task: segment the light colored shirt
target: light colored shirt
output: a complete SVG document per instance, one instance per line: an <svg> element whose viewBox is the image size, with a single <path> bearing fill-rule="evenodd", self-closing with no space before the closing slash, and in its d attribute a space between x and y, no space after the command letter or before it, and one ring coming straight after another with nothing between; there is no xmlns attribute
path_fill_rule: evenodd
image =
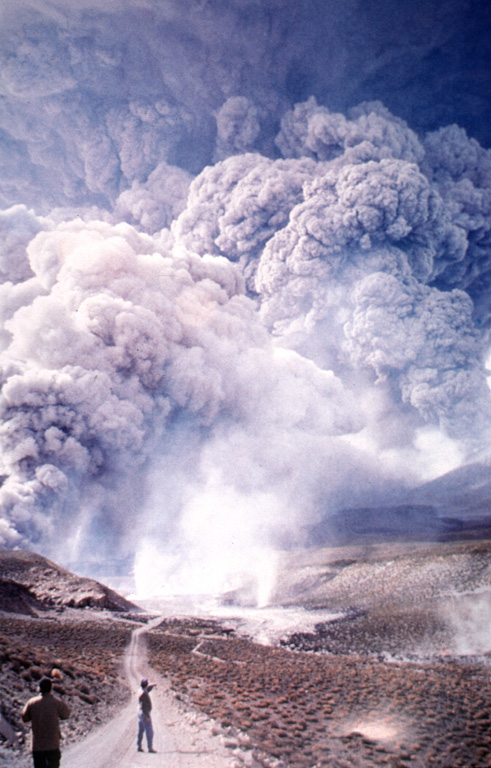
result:
<svg viewBox="0 0 491 768"><path fill-rule="evenodd" d="M32 722L32 751L46 751L60 749L60 734L59 719L67 719L70 715L70 710L66 703L49 693L47 694L42 694L32 698L27 702L22 711L22 716L23 722Z"/></svg>

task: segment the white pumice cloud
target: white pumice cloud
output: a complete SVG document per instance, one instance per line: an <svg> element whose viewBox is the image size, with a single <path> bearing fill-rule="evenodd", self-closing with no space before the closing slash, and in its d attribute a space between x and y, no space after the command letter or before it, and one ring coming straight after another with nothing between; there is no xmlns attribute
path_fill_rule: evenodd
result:
<svg viewBox="0 0 491 768"><path fill-rule="evenodd" d="M72 563L104 558L111 549L130 559L152 541L179 576L179 562L213 561L213 515L227 523L221 548L249 550L258 570L268 547L298 541L303 527L345 507L385 502L444 466L433 455L439 439L452 466L487 447L491 400L484 361L489 357L491 265L491 159L485 144L485 101L477 93L472 123L466 93L451 120L440 119L449 102L441 95L442 64L424 78L421 68L445 40L448 56L465 21L454 7L442 23L437 2L425 3L425 25L401 8L400 21L412 22L418 45L410 45L396 24L387 26L355 0L331 3L328 25L324 0L303 5L279 0L185 1L44 2L8 0L1 8L0 55L0 343L1 545L36 547ZM226 577L235 559L226 557Z"/></svg>
<svg viewBox="0 0 491 768"><path fill-rule="evenodd" d="M327 439L357 428L360 419L350 396L338 378L295 353L276 350L258 318L254 303L244 295L244 283L236 267L220 257L203 258L180 248L168 253L155 252L153 239L124 224L68 222L38 234L28 247L31 269L44 290L20 307L5 324L11 339L2 356L4 379L1 404L3 470L7 477L0 492L5 518L24 542L44 542L62 521L73 537L81 519L77 511L84 497L98 496L99 509L92 512L95 521L103 509L109 520L117 513L120 524L112 533L123 541L130 524L131 506L144 497L145 473L166 440L166 430L179 418L188 420L211 446L218 431L225 431L242 481L254 485L248 469L257 464L252 443L244 451L237 436L252 428L258 440L270 444L269 459L284 445L273 465L262 467L263 483L277 486L275 463L280 463L282 477L292 472L299 451L285 453L289 441L312 434ZM126 494L130 476L134 491ZM44 509L47 522L38 523Z"/></svg>
<svg viewBox="0 0 491 768"><path fill-rule="evenodd" d="M49 221L35 215L34 211L27 209L24 205L20 204L0 212L0 279L2 283L9 282L17 284L29 279L33 274L30 268L26 250L29 243L37 233L51 226Z"/></svg>
<svg viewBox="0 0 491 768"><path fill-rule="evenodd" d="M346 348L353 359L363 366L371 367L379 378L397 380L401 391L402 401L410 403L430 422L439 422L448 429L450 434L475 433L489 407L489 392L482 369L479 340L472 321L472 302L463 291L442 292L422 286L403 285L393 276L382 273L374 273L358 283L354 291L354 304L353 321L345 326L345 331L348 341Z"/></svg>
<svg viewBox="0 0 491 768"><path fill-rule="evenodd" d="M289 215L295 204L303 199L303 183L317 171L315 162L307 159L274 161L257 154L242 154L205 169L191 185L185 209L172 226L172 230L177 242L198 253L222 255L229 259L240 263L247 279L249 288L254 291L254 277L257 259L266 243L276 232L287 224Z"/></svg>
<svg viewBox="0 0 491 768"><path fill-rule="evenodd" d="M114 219L128 221L146 232L154 233L170 226L173 220L184 210L189 189L192 179L191 175L180 168L169 166L164 162L159 164L151 173L145 183L134 181L129 189L125 190L118 198L114 207Z"/></svg>

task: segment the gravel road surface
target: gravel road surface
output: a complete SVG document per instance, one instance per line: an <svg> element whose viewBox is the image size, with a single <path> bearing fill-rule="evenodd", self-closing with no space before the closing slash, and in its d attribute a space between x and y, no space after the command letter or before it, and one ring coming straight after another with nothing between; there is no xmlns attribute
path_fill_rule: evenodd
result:
<svg viewBox="0 0 491 768"><path fill-rule="evenodd" d="M125 657L125 669L129 685L133 692L131 702L112 720L79 743L64 749L61 764L75 768L137 768L145 766L171 766L175 768L228 768L232 765L230 753L224 745L219 734L213 733L214 722L202 715L186 712L171 693L167 682L148 666L144 635L151 627L161 622L159 618L135 630ZM139 686L142 676L157 684L151 695L153 707L154 743L157 754L136 751L136 739Z"/></svg>

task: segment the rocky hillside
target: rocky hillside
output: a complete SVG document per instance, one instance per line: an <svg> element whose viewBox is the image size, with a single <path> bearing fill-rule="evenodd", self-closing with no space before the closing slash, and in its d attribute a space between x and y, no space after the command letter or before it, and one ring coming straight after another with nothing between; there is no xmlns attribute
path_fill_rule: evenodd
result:
<svg viewBox="0 0 491 768"><path fill-rule="evenodd" d="M326 607L336 609L351 606L368 608L383 602L386 606L400 603L419 605L426 601L439 600L465 594L491 594L491 540L439 543L384 543L305 550L284 554L272 602L281 605L307 605L312 608Z"/></svg>
<svg viewBox="0 0 491 768"><path fill-rule="evenodd" d="M28 551L0 550L0 767L21 768L28 764L29 730L21 723L20 714L24 702L37 692L40 678L46 675L53 677L55 692L65 698L72 712L72 717L63 730L68 741L80 739L93 727L106 721L127 698L128 691L121 677L121 659L133 629L144 617L140 609L104 585L92 579L79 577L42 556Z"/></svg>
<svg viewBox="0 0 491 768"><path fill-rule="evenodd" d="M0 550L0 610L31 615L46 609L59 608L90 608L120 612L133 611L137 610L136 606L109 588L92 579L77 576L40 555L32 552L24 551Z"/></svg>

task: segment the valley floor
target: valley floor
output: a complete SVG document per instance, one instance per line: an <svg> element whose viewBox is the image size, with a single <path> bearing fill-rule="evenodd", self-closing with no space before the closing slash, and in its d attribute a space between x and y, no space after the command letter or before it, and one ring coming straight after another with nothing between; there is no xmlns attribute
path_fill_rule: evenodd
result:
<svg viewBox="0 0 491 768"><path fill-rule="evenodd" d="M372 654L316 653L260 645L243 638L231 637L211 622L172 620L164 623L149 636L151 664L172 681L172 687L185 701L217 720L228 730L231 744L244 745L244 740L250 744L250 765L272 765L260 755L274 757L292 768L351 768L387 765L393 768L405 766L438 766L445 768L491 766L491 696L490 669L482 662L451 659L417 662L383 660Z"/></svg>
<svg viewBox="0 0 491 768"><path fill-rule="evenodd" d="M39 675L58 669L61 675L57 687L73 709L73 717L63 728L65 765L84 767L87 754L99 754L102 766L145 766L152 756L134 750L138 674L155 674L159 683L155 695L157 757L153 764L187 768L195 765L222 768L371 768L375 766L426 768L491 768L491 666L484 636L478 637L480 628L489 626L489 590L491 545L486 544L397 552L380 552L339 558L339 552L298 563L297 577L290 568L288 583L282 586L299 606L315 593L315 602L308 614L320 617L307 628L295 627L275 645L264 645L239 632L239 623L210 617L172 616L148 623L143 615L114 616L88 611L51 612L37 616L0 615L0 698L4 723L22 736L17 749L0 740L0 767L27 768L32 764L20 718L21 705L36 691ZM142 634L148 656L128 667L134 636ZM345 605L344 617L330 622L322 619L322 607L338 610ZM468 645L481 646L473 655L462 655L462 643L469 629ZM106 743L114 759L100 747ZM465 622L454 623L457 612Z"/></svg>

